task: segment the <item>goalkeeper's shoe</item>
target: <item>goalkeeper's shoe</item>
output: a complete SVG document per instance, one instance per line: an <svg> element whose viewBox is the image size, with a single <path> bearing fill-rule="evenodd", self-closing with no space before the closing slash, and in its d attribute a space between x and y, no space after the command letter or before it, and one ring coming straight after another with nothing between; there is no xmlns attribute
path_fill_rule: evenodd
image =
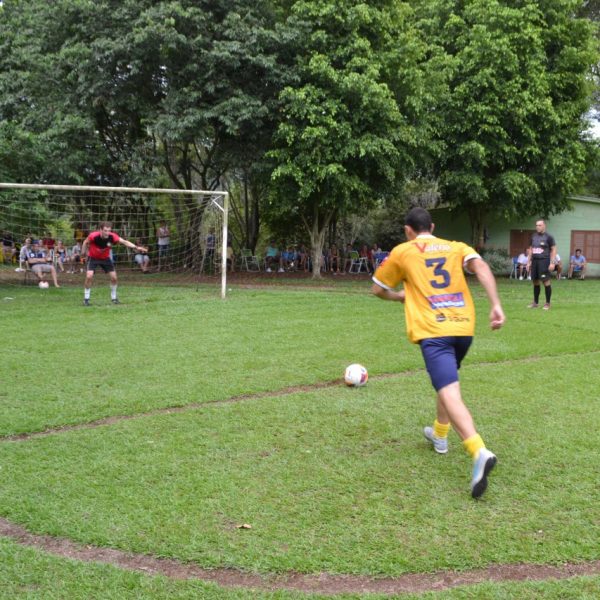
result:
<svg viewBox="0 0 600 600"><path fill-rule="evenodd" d="M118 298L114 298L111 301L111 302L116 305L121 303L120 302Z"/></svg>
<svg viewBox="0 0 600 600"><path fill-rule="evenodd" d="M88 299L84 299L83 304L85 306L90 306L90 300Z"/></svg>
<svg viewBox="0 0 600 600"><path fill-rule="evenodd" d="M487 477L496 464L497 462L497 457L490 451L486 448L481 448L477 457L474 461L471 485L471 494L473 498L478 498L482 496L486 489L488 484Z"/></svg>
<svg viewBox="0 0 600 600"><path fill-rule="evenodd" d="M426 426L428 427L424 427L423 432L425 438L431 442L435 451L440 454L444 454L448 452L448 442L447 438L440 438L435 436L434 432L432 427Z"/></svg>

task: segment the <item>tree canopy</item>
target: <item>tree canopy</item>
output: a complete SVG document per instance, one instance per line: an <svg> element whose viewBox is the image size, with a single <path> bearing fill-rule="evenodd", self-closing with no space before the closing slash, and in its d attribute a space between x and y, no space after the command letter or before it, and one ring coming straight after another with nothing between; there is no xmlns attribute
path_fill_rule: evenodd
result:
<svg viewBox="0 0 600 600"><path fill-rule="evenodd" d="M30 1L6 0L0 7L0 176L3 180L78 184L149 185L202 189L228 188L232 194L242 244L255 247L260 222L288 230L291 236L309 235L317 261L328 224L391 198L398 201L407 182L436 180L443 201L471 217L476 242L486 219L501 214L551 214L565 209L567 196L579 185L590 159L584 134L597 61L595 29L589 17L596 18L596 3L573 0L527 0L517 3L500 0L389 0L336 2L332 0L174 0Z"/></svg>
<svg viewBox="0 0 600 600"><path fill-rule="evenodd" d="M444 58L447 65L447 89L435 106L440 115L438 137L444 147L438 161L438 172L444 200L455 209L469 214L473 227L473 241L481 244L485 216L549 215L566 209L568 193L578 186L584 173L586 155L582 135L591 92L590 68L596 57L592 26L589 21L574 16L578 3L560 0L528 1L516 4L493 0L477 0L466 2L438 0L423 3L420 9L420 24L438 55Z"/></svg>

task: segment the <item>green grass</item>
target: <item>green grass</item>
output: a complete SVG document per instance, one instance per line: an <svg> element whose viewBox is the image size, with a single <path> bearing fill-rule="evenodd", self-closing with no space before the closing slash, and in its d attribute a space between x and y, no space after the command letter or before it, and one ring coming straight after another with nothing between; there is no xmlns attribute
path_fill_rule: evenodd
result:
<svg viewBox="0 0 600 600"><path fill-rule="evenodd" d="M551 564L597 559L600 517L597 458L600 417L593 407L599 382L597 340L600 333L599 281L555 283L552 311L526 310L532 287L524 282L502 282L501 293L509 321L501 332L488 331L486 303L481 288L473 287L479 310L478 336L461 372L463 392L484 438L500 458L489 491L480 503L468 498L469 462L453 433L449 456L437 456L421 438L420 428L432 419L434 398L417 348L406 341L402 307L370 297L366 281L332 288L234 288L224 303L209 289L123 288L123 306L114 307L96 292L92 308L81 307L81 290L1 289L0 318L5 339L18 340L15 348L3 355L0 435L7 436L121 415L138 416L112 424L0 444L0 515L34 532L65 537L78 542L177 559L207 567L232 567L259 573L323 572L387 576L520 562ZM196 582L177 582L54 558L0 538L0 591L0 597L296 598L293 593L264 594L227 590ZM516 588L520 597L593 598L600 592L600 578L580 578L568 581L520 584L487 584L444 592L443 598L509 598ZM364 389L347 389L344 385L284 393L285 388L338 380L348 362L365 363L372 378ZM191 405L186 411L168 414L155 409ZM53 590L46 568L63 586ZM244 394L238 403L217 402ZM239 523L251 523L252 530L238 530Z"/></svg>

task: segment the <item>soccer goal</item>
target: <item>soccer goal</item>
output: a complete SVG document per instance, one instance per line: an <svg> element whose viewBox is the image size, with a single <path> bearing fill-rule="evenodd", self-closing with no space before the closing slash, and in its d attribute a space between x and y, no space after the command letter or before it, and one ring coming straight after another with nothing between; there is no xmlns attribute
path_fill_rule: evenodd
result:
<svg viewBox="0 0 600 600"><path fill-rule="evenodd" d="M228 193L223 191L178 190L170 189L0 183L0 229L2 234L0 284L16 285L28 282L27 248L33 245L46 255L55 268L61 283L81 284L80 274L85 270L80 254L81 245L89 233L98 229L100 222L111 222L113 231L119 236L148 249L147 254L141 255L120 244L111 249L119 277L134 282L150 281L168 284L220 283L222 299L226 297L228 202Z"/></svg>

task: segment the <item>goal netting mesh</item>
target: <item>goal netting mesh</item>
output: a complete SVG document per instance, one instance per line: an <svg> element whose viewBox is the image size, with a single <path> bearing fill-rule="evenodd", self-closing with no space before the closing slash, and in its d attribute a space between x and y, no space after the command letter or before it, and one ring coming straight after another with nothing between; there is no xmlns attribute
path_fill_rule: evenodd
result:
<svg viewBox="0 0 600 600"><path fill-rule="evenodd" d="M52 186L0 183L0 229L2 233L0 276L0 286L38 284L37 278L32 276L25 259L27 249L34 245L48 257L48 262L54 266L60 285L82 285L86 267L80 256L80 248L89 233L98 230L100 222L112 222L112 230L123 238L148 249L147 255L118 244L111 251L120 280L141 285L149 283L175 285L214 284L224 298L226 290L227 236L227 193L219 191L163 190L159 189L68 186Z"/></svg>

